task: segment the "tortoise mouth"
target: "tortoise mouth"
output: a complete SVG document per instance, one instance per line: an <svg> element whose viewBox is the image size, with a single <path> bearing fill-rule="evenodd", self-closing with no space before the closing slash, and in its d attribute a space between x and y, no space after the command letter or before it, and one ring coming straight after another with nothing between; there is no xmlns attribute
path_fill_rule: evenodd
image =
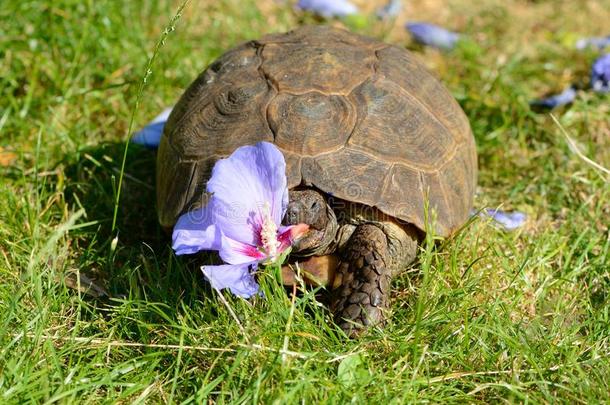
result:
<svg viewBox="0 0 610 405"><path fill-rule="evenodd" d="M292 248L292 254L299 257L316 256L332 253L336 245L335 240L338 228L338 224L334 215L330 215L325 227L322 229L316 229L312 227L301 237L294 242Z"/></svg>
<svg viewBox="0 0 610 405"><path fill-rule="evenodd" d="M322 244L324 239L325 234L324 230L319 230L310 227L308 231L302 236L293 243L292 250L293 253L300 256L308 256L314 254Z"/></svg>

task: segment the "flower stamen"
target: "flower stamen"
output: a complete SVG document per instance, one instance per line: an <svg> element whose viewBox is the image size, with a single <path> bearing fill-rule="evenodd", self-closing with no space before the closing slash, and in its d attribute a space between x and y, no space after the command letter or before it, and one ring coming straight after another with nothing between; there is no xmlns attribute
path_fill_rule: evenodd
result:
<svg viewBox="0 0 610 405"><path fill-rule="evenodd" d="M265 201L263 211L262 225L260 233L260 239L262 244L262 248L270 260L271 261L275 261L281 244L277 237L277 226L273 220L269 203Z"/></svg>

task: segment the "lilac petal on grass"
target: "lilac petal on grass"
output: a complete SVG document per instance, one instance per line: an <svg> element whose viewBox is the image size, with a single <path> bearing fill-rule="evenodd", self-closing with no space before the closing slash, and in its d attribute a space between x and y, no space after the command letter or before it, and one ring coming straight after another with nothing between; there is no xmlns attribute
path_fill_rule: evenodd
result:
<svg viewBox="0 0 610 405"><path fill-rule="evenodd" d="M350 15L357 14L358 10L357 6L346 0L299 0L296 7L306 11L312 12L326 18L343 17Z"/></svg>
<svg viewBox="0 0 610 405"><path fill-rule="evenodd" d="M416 22L406 23L406 28L416 42L428 46L449 50L455 47L460 38L460 35L433 24Z"/></svg>
<svg viewBox="0 0 610 405"><path fill-rule="evenodd" d="M551 109L557 107L568 104L574 101L576 97L576 90L572 85L559 94L554 95L541 99L531 101L530 105L534 107L539 107Z"/></svg>
<svg viewBox="0 0 610 405"><path fill-rule="evenodd" d="M202 266L201 269L204 275L210 283L213 288L217 290L221 290L227 288L235 295L245 298L249 298L259 292L259 287L249 269L252 265L256 266L256 263L244 263L246 264L233 265Z"/></svg>
<svg viewBox="0 0 610 405"><path fill-rule="evenodd" d="M171 107L167 108L143 128L132 136L131 141L132 143L139 144L152 149L158 148L163 131L168 118L173 108Z"/></svg>
<svg viewBox="0 0 610 405"><path fill-rule="evenodd" d="M594 91L603 93L610 92L610 53L598 57L592 66L591 75L591 86Z"/></svg>
<svg viewBox="0 0 610 405"><path fill-rule="evenodd" d="M395 17L399 14L402 8L402 0L389 0L385 5L377 10L376 14L378 18L383 19L387 19Z"/></svg>
<svg viewBox="0 0 610 405"><path fill-rule="evenodd" d="M599 50L601 50L607 47L610 47L610 35L605 37L593 37L583 38L579 39L576 43L576 49L582 50L589 47L596 48Z"/></svg>
<svg viewBox="0 0 610 405"><path fill-rule="evenodd" d="M496 223L506 230L514 230L524 225L527 219L527 214L517 211L510 212L506 211L502 211L497 209L486 208L478 212L474 210L473 215L478 215L484 217L486 216L492 218L494 221Z"/></svg>

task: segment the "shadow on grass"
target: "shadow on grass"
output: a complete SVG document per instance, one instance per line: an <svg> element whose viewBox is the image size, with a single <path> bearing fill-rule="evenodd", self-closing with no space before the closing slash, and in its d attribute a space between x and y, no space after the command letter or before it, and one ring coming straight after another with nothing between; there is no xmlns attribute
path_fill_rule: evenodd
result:
<svg viewBox="0 0 610 405"><path fill-rule="evenodd" d="M66 170L67 182L66 197L69 202L86 210L87 220L96 220L100 223L95 236L101 241L110 241L114 236L111 232L115 198L124 146L122 143L106 143L80 151L76 158L67 164ZM125 171L122 194L118 212L117 223L118 234L122 245L133 247L144 243L154 250L158 250L164 247L169 239L157 225L155 203L155 168L156 152L130 145Z"/></svg>
<svg viewBox="0 0 610 405"><path fill-rule="evenodd" d="M99 281L107 291L110 298L164 303L171 306L181 303L188 305L209 291L198 266L214 260L207 255L197 255L180 260L176 259L171 249L171 237L159 227L156 213L155 174L156 152L132 144L129 148L117 221L119 242L115 254L110 254L112 241L117 233L112 231L112 223L117 185L125 145L121 143L106 143L84 150L66 162L66 198L71 206L84 208L87 217L82 222L94 221L94 224L72 233L76 247L78 267L80 271ZM108 302L108 297L102 297L103 301Z"/></svg>

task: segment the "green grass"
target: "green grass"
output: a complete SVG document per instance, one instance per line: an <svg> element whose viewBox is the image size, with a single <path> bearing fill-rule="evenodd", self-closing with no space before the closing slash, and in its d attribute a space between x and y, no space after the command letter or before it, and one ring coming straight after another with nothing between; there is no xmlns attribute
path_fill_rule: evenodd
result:
<svg viewBox="0 0 610 405"><path fill-rule="evenodd" d="M60 1L6 1L0 9L0 144L4 163L0 194L0 403L67 403L290 402L535 402L610 402L610 189L607 178L572 152L564 136L548 115L531 112L527 100L577 81L585 82L595 52L574 52L573 43L579 36L609 34L610 2L490 1L473 3L462 0L412 2L395 25L373 22L352 24L353 28L405 47L410 44L399 23L406 19L434 21L466 33L470 43L448 54L418 49L419 56L444 82L467 112L478 144L480 174L476 205L522 210L530 215L526 226L513 233L502 232L485 220L476 220L443 246L423 245L419 264L393 282L392 318L386 330L375 330L357 341L343 338L311 291L293 300L267 276L262 277L267 299L248 302L225 295L239 322L207 286L196 266L202 258L176 258L156 221L154 202L154 152L133 146L128 150L116 228L113 232L114 201L132 112L136 129L176 100L196 75L222 52L241 41L315 20L277 2L212 1L190 2L157 54L135 110L141 85L156 44L180 6L180 2ZM554 113L585 155L606 167L610 166L610 96L581 92L573 105ZM83 293L91 279L108 294Z"/></svg>

